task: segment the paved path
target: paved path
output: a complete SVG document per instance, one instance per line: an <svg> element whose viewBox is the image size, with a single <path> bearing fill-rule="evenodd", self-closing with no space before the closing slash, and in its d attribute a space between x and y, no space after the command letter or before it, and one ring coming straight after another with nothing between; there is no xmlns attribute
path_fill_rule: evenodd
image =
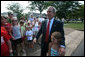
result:
<svg viewBox="0 0 85 57"><path fill-rule="evenodd" d="M71 56L71 55L77 48L82 40L83 38L84 40L84 32L82 31L78 31L73 29L67 28L64 29L65 33L65 38L66 48L66 52L65 56ZM26 45L26 48L25 46L27 53L22 56L39 56L40 56L41 50L39 45L38 44L37 42L36 44L35 44L33 49L29 49ZM26 54L27 54L28 55L26 55ZM76 53L76 55L77 55L77 54Z"/></svg>
<svg viewBox="0 0 85 57"><path fill-rule="evenodd" d="M78 46L82 40L83 38L84 40L84 32L75 30L76 31L69 33L71 34L65 35L66 39L65 43L66 41L66 52L65 56L71 56L71 55L75 50ZM41 49L37 50L36 52L32 53L31 57L32 56L40 56ZM77 55L77 54L76 53L76 55Z"/></svg>
<svg viewBox="0 0 85 57"><path fill-rule="evenodd" d="M77 31L77 30L73 32L68 35L66 35L66 41L65 39L66 45L66 52L65 56L71 56L71 55L78 46L82 40L83 38L84 40L84 32L82 31Z"/></svg>
<svg viewBox="0 0 85 57"><path fill-rule="evenodd" d="M83 39L77 48L71 55L72 56L84 56L84 39Z"/></svg>

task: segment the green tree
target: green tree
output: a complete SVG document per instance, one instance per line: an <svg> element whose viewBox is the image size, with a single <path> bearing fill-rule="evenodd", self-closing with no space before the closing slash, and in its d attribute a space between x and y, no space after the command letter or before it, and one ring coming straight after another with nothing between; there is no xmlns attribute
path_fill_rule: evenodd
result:
<svg viewBox="0 0 85 57"><path fill-rule="evenodd" d="M29 8L30 8L31 11L35 10L39 10L41 15L42 13L42 11L47 8L45 7L46 1L31 1L30 7L26 7ZM29 2L28 1L28 3L29 3Z"/></svg>
<svg viewBox="0 0 85 57"><path fill-rule="evenodd" d="M84 5L79 5L78 9L75 10L70 13L69 16L71 18L77 19L82 18L84 18Z"/></svg>
<svg viewBox="0 0 85 57"><path fill-rule="evenodd" d="M57 9L56 16L61 19L61 18L65 18L65 19L69 18L70 15L69 14L73 12L77 9L79 5L78 1L48 1L48 5L51 6L53 6Z"/></svg>
<svg viewBox="0 0 85 57"><path fill-rule="evenodd" d="M8 4L8 6L6 8L14 13L17 13L17 17L19 21L20 19L20 18L23 14L22 13L24 9L22 9L20 4L18 3L11 3L13 4Z"/></svg>
<svg viewBox="0 0 85 57"><path fill-rule="evenodd" d="M80 4L79 13L80 18L84 18L84 4L82 4L81 6Z"/></svg>

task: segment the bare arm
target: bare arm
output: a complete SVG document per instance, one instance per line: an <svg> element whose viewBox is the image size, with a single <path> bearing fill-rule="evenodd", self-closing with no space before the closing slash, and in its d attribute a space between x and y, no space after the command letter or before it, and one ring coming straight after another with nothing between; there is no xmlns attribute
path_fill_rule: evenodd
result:
<svg viewBox="0 0 85 57"><path fill-rule="evenodd" d="M11 32L9 33L14 41L16 39L13 37L12 32L13 32L11 28ZM12 28L12 27L11 27Z"/></svg>
<svg viewBox="0 0 85 57"><path fill-rule="evenodd" d="M9 33L11 36L14 41L15 39L12 35L12 33Z"/></svg>
<svg viewBox="0 0 85 57"><path fill-rule="evenodd" d="M7 42L7 44L9 47L9 52L12 53L13 52L11 42L9 39Z"/></svg>

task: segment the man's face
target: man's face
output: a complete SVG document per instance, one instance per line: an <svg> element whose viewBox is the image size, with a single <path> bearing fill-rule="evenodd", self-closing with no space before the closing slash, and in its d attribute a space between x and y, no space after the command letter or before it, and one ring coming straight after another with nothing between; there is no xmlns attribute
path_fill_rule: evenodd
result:
<svg viewBox="0 0 85 57"><path fill-rule="evenodd" d="M50 7L47 12L47 15L49 19L52 19L54 16L53 9L54 8Z"/></svg>
<svg viewBox="0 0 85 57"><path fill-rule="evenodd" d="M10 14L9 17L12 18L13 16L13 14Z"/></svg>

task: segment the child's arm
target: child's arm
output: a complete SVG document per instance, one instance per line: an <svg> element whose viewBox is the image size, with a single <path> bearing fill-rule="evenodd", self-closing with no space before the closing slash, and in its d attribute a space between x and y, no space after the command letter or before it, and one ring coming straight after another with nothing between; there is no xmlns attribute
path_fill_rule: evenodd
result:
<svg viewBox="0 0 85 57"><path fill-rule="evenodd" d="M62 52L59 50L59 54L60 56L65 56L65 52ZM59 48L60 49L60 48Z"/></svg>
<svg viewBox="0 0 85 57"><path fill-rule="evenodd" d="M51 43L49 43L48 54L48 56L51 56Z"/></svg>

